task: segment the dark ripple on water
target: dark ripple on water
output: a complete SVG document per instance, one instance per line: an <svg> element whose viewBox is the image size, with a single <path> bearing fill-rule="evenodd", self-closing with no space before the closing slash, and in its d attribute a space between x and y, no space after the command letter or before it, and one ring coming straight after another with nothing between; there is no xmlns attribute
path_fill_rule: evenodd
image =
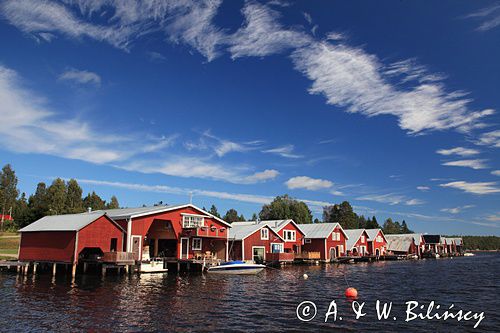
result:
<svg viewBox="0 0 500 333"><path fill-rule="evenodd" d="M499 307L500 254L481 254L474 257L418 261L384 262L351 265L293 266L279 270L269 269L256 276L224 276L176 274L123 277L109 275L104 279L92 275L78 277L73 285L64 275L55 280L49 275L39 275L34 279L4 273L0 275L0 297L1 303L0 332L85 331L121 332L150 331L181 332L281 332L330 331L345 332L470 332L500 332L500 323L496 317ZM473 322L415 320L409 323L404 322L405 301L415 300L423 304L434 300L444 308L454 303L455 308L485 313L485 319L475 331ZM359 302L365 302L366 316L355 321L350 302L343 296L347 280L361 292ZM297 305L304 300L314 301L318 308L318 316L307 324L298 320L295 313ZM374 304L377 299L386 302L393 301L393 314L398 320L377 321ZM342 321L324 323L324 315L331 300L336 300ZM304 272L310 276L306 281L302 277Z"/></svg>

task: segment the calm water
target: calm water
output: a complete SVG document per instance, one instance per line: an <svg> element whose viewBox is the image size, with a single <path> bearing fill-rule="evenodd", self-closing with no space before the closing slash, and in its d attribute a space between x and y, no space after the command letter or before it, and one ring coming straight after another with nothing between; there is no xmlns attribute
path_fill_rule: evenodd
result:
<svg viewBox="0 0 500 333"><path fill-rule="evenodd" d="M256 276L225 276L177 274L123 277L109 276L103 279L97 276L79 276L73 285L65 276L58 276L54 282L49 274L25 278L6 273L0 274L0 331L168 331L172 332L207 331L277 332L282 331L350 331L397 332L401 331L420 332L473 332L474 320L469 322L416 320L405 324L405 302L412 299L426 304L433 300L445 309L454 302L455 308L485 313L485 318L475 332L500 332L500 324L497 314L499 310L500 254L481 254L474 257L448 259L344 265L310 266L294 266L279 270L269 269ZM366 302L364 309L366 316L355 321L350 302L343 296L346 280L360 292L359 302ZM296 305L305 300L314 301L318 309L317 317L309 322L300 322L296 316ZM378 321L375 314L375 299L394 302L390 321ZM324 315L331 300L336 300L342 321L324 323ZM306 281L302 277L304 272L310 276Z"/></svg>

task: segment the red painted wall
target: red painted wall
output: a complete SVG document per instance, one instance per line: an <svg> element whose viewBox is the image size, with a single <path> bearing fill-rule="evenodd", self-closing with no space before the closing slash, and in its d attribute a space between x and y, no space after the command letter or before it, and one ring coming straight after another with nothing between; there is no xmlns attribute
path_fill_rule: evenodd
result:
<svg viewBox="0 0 500 333"><path fill-rule="evenodd" d="M256 231L248 237L244 239L244 260L253 260L253 252L252 247L257 246L265 247L265 253L271 252L271 243L278 243L283 244L283 241L279 238L275 232L273 232L269 227L268 230L269 240L261 240L260 229Z"/></svg>
<svg viewBox="0 0 500 333"><path fill-rule="evenodd" d="M117 251L121 251L123 247L124 232L114 223L107 217L103 216L85 227L78 232L78 242L77 244L78 248L77 252L78 254L85 248L100 248L102 252L109 252L112 238L117 238Z"/></svg>
<svg viewBox="0 0 500 333"><path fill-rule="evenodd" d="M302 247L302 251L313 252L320 252L321 256L321 260L330 260L330 248L336 248L341 245L342 245L345 251L341 253L337 253L337 256L345 256L346 246L346 240L345 235L340 227L336 227L329 235L326 240L326 248L325 245L325 238L319 239L311 239L311 243L305 243ZM338 241L332 239L332 235L335 231L340 233L340 240Z"/></svg>
<svg viewBox="0 0 500 333"><path fill-rule="evenodd" d="M311 243L304 243L304 245L302 245L302 252L320 252L321 256L321 260L326 260L325 257L325 239L310 239Z"/></svg>
<svg viewBox="0 0 500 333"><path fill-rule="evenodd" d="M296 232L296 240L295 242L285 241L284 246L284 251L287 252L293 252L293 248L295 244L298 248L298 253L301 253L301 248L303 243L303 239L304 235L293 223L290 222L278 232L279 235L284 238L284 230L295 230Z"/></svg>
<svg viewBox="0 0 500 333"><path fill-rule="evenodd" d="M59 232L27 232L21 233L21 239L19 257L19 261L53 261L71 263L73 262L75 243L75 231L61 231Z"/></svg>
<svg viewBox="0 0 500 333"><path fill-rule="evenodd" d="M366 248L365 256L367 254L369 254L368 241L368 236L366 232L363 232L362 235L364 235L364 242L362 241L362 237L360 236L358 240L353 247L354 248L358 248L357 251L357 255L361 255L361 253L359 247L361 246L365 246ZM352 254L352 249L351 251L351 256Z"/></svg>
<svg viewBox="0 0 500 333"><path fill-rule="evenodd" d="M379 249L379 251L380 255L384 255L386 251L387 247L387 243L383 234L380 230L376 235L375 239L368 242L368 250L370 255L374 255L376 254L376 250ZM382 241L378 243L377 239L378 235L382 237Z"/></svg>

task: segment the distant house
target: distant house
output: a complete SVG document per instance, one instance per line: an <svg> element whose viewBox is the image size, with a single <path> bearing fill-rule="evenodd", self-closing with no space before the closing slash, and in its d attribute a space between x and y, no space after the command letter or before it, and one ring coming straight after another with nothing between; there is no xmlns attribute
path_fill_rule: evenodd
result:
<svg viewBox="0 0 500 333"><path fill-rule="evenodd" d="M423 237L424 245L424 252L429 252L433 253L440 254L444 252L442 240L440 235L426 235L428 234L421 236Z"/></svg>
<svg viewBox="0 0 500 333"><path fill-rule="evenodd" d="M0 221L11 221L13 220L12 216L8 214L3 214L5 215L0 214Z"/></svg>
<svg viewBox="0 0 500 333"><path fill-rule="evenodd" d="M453 254L462 252L462 238L458 238L456 237L454 238L448 237L445 238L446 242L446 247L447 253Z"/></svg>
<svg viewBox="0 0 500 333"><path fill-rule="evenodd" d="M112 252L121 251L125 238L125 231L104 212L96 212L92 213L46 216L19 230L21 234L19 253L19 261L56 262L76 265L81 258L90 255L102 254L106 252Z"/></svg>
<svg viewBox="0 0 500 333"><path fill-rule="evenodd" d="M266 224L250 223L233 223L232 227L229 230L229 256L230 260L251 260L255 262L274 261L275 254L284 253L284 239ZM293 261L293 256L291 258Z"/></svg>
<svg viewBox="0 0 500 333"><path fill-rule="evenodd" d="M368 249L368 235L365 229L347 229L344 230L347 237L346 246L346 251L347 255L356 256L364 256L369 254Z"/></svg>
<svg viewBox="0 0 500 333"><path fill-rule="evenodd" d="M380 229L365 229L368 235L368 251L370 255L380 256L385 254L387 247L387 240L382 230Z"/></svg>
<svg viewBox="0 0 500 333"><path fill-rule="evenodd" d="M284 253L294 253L296 254L301 253L303 244L304 234L297 224L291 219L286 219L284 220L276 220L256 221L234 222L230 225L234 226L255 224L266 225L270 228L281 237L284 241Z"/></svg>
<svg viewBox="0 0 500 333"><path fill-rule="evenodd" d="M302 247L302 252L320 252L320 259L326 261L330 261L337 257L344 256L346 252L346 244L347 236L343 229L339 223L315 223L311 224L301 224L300 229L304 232L305 236L304 243Z"/></svg>
<svg viewBox="0 0 500 333"><path fill-rule="evenodd" d="M386 235L387 243L387 251L395 255L408 255L412 254L419 255L419 250L420 234L392 234L390 235Z"/></svg>

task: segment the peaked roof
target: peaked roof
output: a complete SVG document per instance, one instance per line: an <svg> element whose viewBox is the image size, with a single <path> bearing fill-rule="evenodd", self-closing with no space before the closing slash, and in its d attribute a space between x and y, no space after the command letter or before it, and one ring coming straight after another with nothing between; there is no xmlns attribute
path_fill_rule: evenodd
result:
<svg viewBox="0 0 500 333"><path fill-rule="evenodd" d="M281 236L280 236L271 228L264 224L259 224L243 222L233 222L232 226L229 230L228 235L229 240L243 240L257 231L263 228L267 228L275 235L280 239L283 240Z"/></svg>
<svg viewBox="0 0 500 333"><path fill-rule="evenodd" d="M351 250L364 232L366 232L365 229L347 229L345 230L344 230L347 237L346 246L346 250Z"/></svg>
<svg viewBox="0 0 500 333"><path fill-rule="evenodd" d="M233 221L232 226L243 225L253 225L257 224L266 225L270 228L277 233L282 229L289 223L291 223L295 225L300 232L304 234L304 233L299 226L292 220L294 219L285 219L281 220L270 220L256 221L234 222Z"/></svg>
<svg viewBox="0 0 500 333"><path fill-rule="evenodd" d="M58 215L46 216L38 220L19 230L21 232L28 232L51 231L78 231L95 221L99 218L106 215L104 212L90 212L92 213L74 214ZM121 231L122 229L120 226L110 219Z"/></svg>
<svg viewBox="0 0 500 333"><path fill-rule="evenodd" d="M192 204L182 204L180 205L171 205L151 206L145 207L127 208L113 209L94 211L97 212L104 212L110 217L115 220L120 220L133 218L155 214L161 213L165 212L184 208L188 207L192 208L201 212L208 217L213 218L231 228L231 225L222 219L209 213L198 207Z"/></svg>
<svg viewBox="0 0 500 333"><path fill-rule="evenodd" d="M387 243L387 250L390 251L403 252L407 252L409 249L412 243L418 243L418 242L417 238L416 240L414 234L389 234L391 235L386 235Z"/></svg>
<svg viewBox="0 0 500 333"><path fill-rule="evenodd" d="M439 235L422 235L423 239L426 244L440 244L441 240L441 236Z"/></svg>
<svg viewBox="0 0 500 333"><path fill-rule="evenodd" d="M375 228L377 229L365 229L365 232L366 230L368 236L368 240L372 241L373 240L375 239L379 232L381 233L384 238L385 236L381 229L379 228Z"/></svg>
<svg viewBox="0 0 500 333"><path fill-rule="evenodd" d="M299 227L305 235L306 238L310 238L315 239L319 238L320 239L328 238L335 228L339 226L341 230L345 233L339 223L314 223L310 224L303 224L299 225Z"/></svg>

